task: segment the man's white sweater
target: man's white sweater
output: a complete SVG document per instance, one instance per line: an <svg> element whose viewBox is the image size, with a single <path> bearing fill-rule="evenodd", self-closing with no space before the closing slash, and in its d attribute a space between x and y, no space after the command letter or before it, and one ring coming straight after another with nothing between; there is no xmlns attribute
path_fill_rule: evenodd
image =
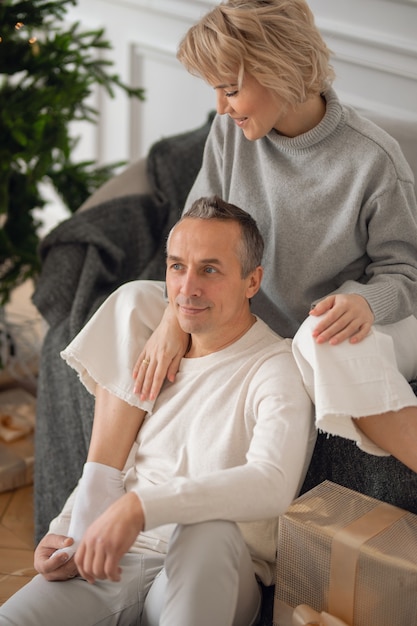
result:
<svg viewBox="0 0 417 626"><path fill-rule="evenodd" d="M165 385L139 432L136 457L126 476L125 486L128 491L136 491L142 502L145 515L145 528L129 552L155 551L165 553L175 524L189 524L218 519L237 521L250 550L256 573L265 584L272 584L277 540L277 517L286 510L301 486L312 452L316 436L311 402L306 392L292 354L291 341L281 339L259 319L244 336L229 347L200 358L183 358L174 383ZM94 359L94 382L106 387L108 372L114 370L113 380L119 381L117 395L130 394L132 404L136 403L132 389L131 377L120 377L118 351L122 356L128 344L125 339L133 333L129 324L131 307L120 307L115 333L113 354L106 359L95 359L92 344L102 342L101 325L91 321L70 345L65 358L84 376L84 367ZM51 523L51 532L67 534L72 502L70 498L60 516ZM112 302L118 299L117 292L97 312L104 322L114 318ZM135 290L135 284L131 283L121 288L125 291ZM89 385L91 390L93 369L89 368Z"/></svg>

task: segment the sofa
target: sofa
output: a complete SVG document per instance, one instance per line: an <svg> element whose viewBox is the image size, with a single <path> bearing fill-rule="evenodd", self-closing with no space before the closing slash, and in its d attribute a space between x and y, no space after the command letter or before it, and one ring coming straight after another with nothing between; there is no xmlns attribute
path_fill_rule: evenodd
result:
<svg viewBox="0 0 417 626"><path fill-rule="evenodd" d="M133 279L164 279L165 264L164 249L166 235L179 216L187 195L200 166L205 140L213 118L212 112L201 127L182 134L160 140L150 150L147 158L131 165L97 192L70 218L60 224L42 241L40 249L42 268L33 300L48 326L40 360L35 441L35 533L37 542L45 533L50 520L57 514L77 482L86 456L93 419L93 399L79 382L77 376L60 358L59 353L77 333L107 296L123 283ZM417 476L393 457L375 457L362 452L353 442L319 433L312 459L302 489L303 493L326 479L417 513ZM373 116L376 121L398 139L417 177L417 128L412 124L398 120ZM261 620L262 626L270 626L272 619L272 589L265 589L264 611Z"/></svg>

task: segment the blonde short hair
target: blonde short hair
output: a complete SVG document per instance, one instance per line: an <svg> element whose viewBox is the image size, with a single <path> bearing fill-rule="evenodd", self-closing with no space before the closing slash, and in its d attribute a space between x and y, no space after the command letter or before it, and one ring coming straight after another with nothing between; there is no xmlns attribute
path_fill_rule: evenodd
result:
<svg viewBox="0 0 417 626"><path fill-rule="evenodd" d="M248 73L257 79L260 84L270 89L290 105L305 102L310 96L320 94L330 86L334 78L334 72L329 62L330 52L315 24L313 15L305 0L229 0L220 4L204 16L198 23L191 27L179 45L177 57L189 72L204 79L211 85L224 84L241 86L244 74Z"/></svg>

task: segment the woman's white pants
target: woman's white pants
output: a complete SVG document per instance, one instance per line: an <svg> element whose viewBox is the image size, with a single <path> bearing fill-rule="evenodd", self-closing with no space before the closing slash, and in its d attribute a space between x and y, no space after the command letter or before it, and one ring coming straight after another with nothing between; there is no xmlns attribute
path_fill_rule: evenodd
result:
<svg viewBox="0 0 417 626"><path fill-rule="evenodd" d="M317 428L325 432L354 440L364 451L380 455L386 454L371 442L357 427L353 418L370 416L398 410L408 406L417 406L417 399L408 382L417 377L417 319L411 316L395 324L373 326L368 336L357 344L351 344L347 341L335 346L328 344L317 344L311 334L319 318L311 316L301 325L293 340L293 352L308 392L315 406Z"/></svg>
<svg viewBox="0 0 417 626"><path fill-rule="evenodd" d="M355 345L345 341L339 345L317 344L311 333L320 318L309 316L300 327L293 340L293 352L308 392L315 405L317 429L353 440L365 451L379 455L386 453L376 446L356 427L354 418L394 411L409 406L417 406L417 399L407 381L417 378L417 319L411 316L395 324L375 326L364 340ZM124 285L112 294L62 354L65 359L77 370L84 384L93 394L98 376L96 364L100 362L100 385L129 403L151 411L152 405L148 402L142 403L133 391L132 369L146 341L159 323L166 305L163 282L151 281L134 281ZM107 362L109 353L115 355L116 362ZM83 356L82 364L78 358L79 350ZM92 357L88 363L88 353Z"/></svg>

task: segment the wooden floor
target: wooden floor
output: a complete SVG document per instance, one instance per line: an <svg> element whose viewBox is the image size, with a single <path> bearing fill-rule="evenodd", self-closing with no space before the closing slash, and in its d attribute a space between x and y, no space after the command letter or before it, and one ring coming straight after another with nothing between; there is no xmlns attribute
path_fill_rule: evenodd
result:
<svg viewBox="0 0 417 626"><path fill-rule="evenodd" d="M3 440L0 445L0 466L3 461L7 469L10 459L9 455L16 455L27 462L26 471L18 464L18 473L13 479L6 473L2 475L0 495L0 605L31 579L36 573L33 567L34 533L33 498L33 433L6 444ZM11 394L14 399L16 392L18 400L24 403L19 406L20 415L24 414L33 425L35 419L34 414L35 408L34 389L29 393L19 386L1 384L0 389L0 409L4 409L4 402L6 397L6 407ZM5 492L7 483L26 485Z"/></svg>
<svg viewBox="0 0 417 626"><path fill-rule="evenodd" d="M8 491L0 490L0 605L31 579L36 572L33 568L34 535L33 510L33 486L29 480L19 483L31 485ZM17 323L25 323L23 330L30 321L30 337L33 344L29 352L26 348L25 355L34 361L29 363L29 368L36 372L37 353L40 349L41 339L45 331L44 325L39 313L31 302L31 297L34 287L32 282L28 281L12 292L11 300L6 307L7 317ZM14 377L10 378L5 370L0 370L0 392L14 386ZM25 457L29 456L28 448L24 447L32 444L18 443L10 445L10 450L23 452ZM35 396L35 389L28 388L29 392Z"/></svg>
<svg viewBox="0 0 417 626"><path fill-rule="evenodd" d="M4 603L10 596L30 580L36 572L33 568L34 531L33 524L33 486L28 486L11 491L0 493L0 604Z"/></svg>

